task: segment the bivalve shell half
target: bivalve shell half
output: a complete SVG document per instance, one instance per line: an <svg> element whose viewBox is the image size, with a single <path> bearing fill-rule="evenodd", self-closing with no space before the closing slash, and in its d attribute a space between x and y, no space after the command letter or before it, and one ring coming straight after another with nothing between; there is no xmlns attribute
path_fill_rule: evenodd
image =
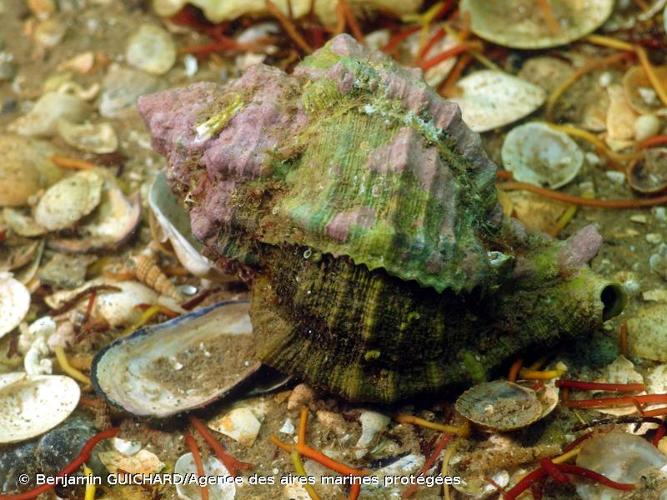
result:
<svg viewBox="0 0 667 500"><path fill-rule="evenodd" d="M91 106L81 99L72 95L55 92L48 92L39 99L28 113L20 117L9 126L9 130L24 136L33 136L46 137L54 135L57 130L57 125L60 120L67 120L73 122L79 122L89 116L92 110Z"/></svg>
<svg viewBox="0 0 667 500"><path fill-rule="evenodd" d="M525 427L540 419L544 414L543 404L538 397L536 392L521 385L502 380L479 384L474 386L462 394L456 402L456 410L463 416L474 423L484 428L500 431L510 431Z"/></svg>
<svg viewBox="0 0 667 500"><path fill-rule="evenodd" d="M236 493L236 487L234 481L216 481L215 483L208 486L209 500L234 500ZM229 471L215 456L210 456L203 463L205 477L215 477L221 479L230 477ZM192 453L187 453L178 458L174 466L174 473L184 476L182 477L197 475L197 468ZM196 484L177 484L176 489L179 498L185 500L197 500L201 498L201 488Z"/></svg>
<svg viewBox="0 0 667 500"><path fill-rule="evenodd" d="M501 152L504 167L511 172L516 180L554 189L564 186L575 178L583 165L584 154L575 141L563 132L554 129L544 122L531 122L516 127L509 132L504 141Z"/></svg>
<svg viewBox="0 0 667 500"><path fill-rule="evenodd" d="M27 313L29 309L31 301L30 294L26 287L19 281L13 278L11 273L0 273L0 338L10 332L19 325Z"/></svg>
<svg viewBox="0 0 667 500"><path fill-rule="evenodd" d="M103 181L102 177L94 171L82 171L60 181L47 190L38 203L35 210L35 219L38 224L51 231L69 228L85 216L89 214L97 207L101 200Z"/></svg>
<svg viewBox="0 0 667 500"><path fill-rule="evenodd" d="M480 37L503 46L522 49L533 49L546 48L566 44L578 39L594 31L605 22L614 9L614 0L549 0L545 3L548 8L539 8L534 0L462 0L460 7L461 11L470 14L471 30Z"/></svg>
<svg viewBox="0 0 667 500"><path fill-rule="evenodd" d="M172 38L168 32L157 26L150 24L143 24L139 28L129 39L126 51L126 59L129 64L145 72L158 75L164 74L172 68L176 60L176 47Z"/></svg>
<svg viewBox="0 0 667 500"><path fill-rule="evenodd" d="M57 375L49 375L29 377L24 373L11 373L0 375L0 443L5 444L23 441L40 435L55 427L66 419L77 406L80 395L80 389L77 383L69 377Z"/></svg>
<svg viewBox="0 0 667 500"><path fill-rule="evenodd" d="M637 65L632 67L627 70L623 78L623 86L626 98L630 106L638 113L651 113L661 108L662 104L655 91L642 66ZM663 82L667 81L667 65L662 65L654 68L658 80Z"/></svg>
<svg viewBox="0 0 667 500"><path fill-rule="evenodd" d="M75 148L82 151L98 154L105 154L115 152L118 147L118 138L112 126L108 123L90 124L92 123L78 124L72 123L65 120L58 121L57 129L59 134L66 143Z"/></svg>
<svg viewBox="0 0 667 500"><path fill-rule="evenodd" d="M169 187L165 174L159 173L150 189L148 199L149 205L159 224L170 241L178 259L185 268L196 276L206 275L213 267L212 262L201 254L201 245L194 237L190 228L189 216L186 210L180 206L177 199Z"/></svg>
<svg viewBox="0 0 667 500"><path fill-rule="evenodd" d="M94 388L111 403L134 415L163 418L210 404L228 394L258 370L261 364L255 360L254 349L255 339L248 314L249 306L247 302L222 302L157 325L144 328L127 337L117 340L99 352L94 359L91 373Z"/></svg>
<svg viewBox="0 0 667 500"><path fill-rule="evenodd" d="M646 150L642 158L632 162L628 166L626 175L629 185L636 191L646 194L650 194L660 192L667 188L667 148L651 148Z"/></svg>
<svg viewBox="0 0 667 500"><path fill-rule="evenodd" d="M540 107L545 102L546 94L543 89L531 83L501 71L491 70L481 70L473 73L460 80L455 88L462 93L450 99L461 107L464 122L475 132L483 132L512 123L528 115Z"/></svg>

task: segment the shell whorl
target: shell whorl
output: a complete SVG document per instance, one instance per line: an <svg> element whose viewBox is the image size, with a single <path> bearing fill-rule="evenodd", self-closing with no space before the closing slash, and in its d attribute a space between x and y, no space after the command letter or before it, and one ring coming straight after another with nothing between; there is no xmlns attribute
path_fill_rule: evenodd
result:
<svg viewBox="0 0 667 500"><path fill-rule="evenodd" d="M303 244L322 252L349 256L355 263L373 269L381 268L403 280L412 280L438 291L449 289L459 292L494 285L495 276L487 254L489 241L499 229L495 184L495 167L484 154L479 136L464 126L458 105L444 100L425 84L417 71L402 68L384 55L367 51L349 36L341 35L298 65L292 76L261 64L250 69L243 77L227 85L200 84L143 97L138 105L151 130L156 148L169 158L169 179L191 203L192 232L218 254L252 264L255 244Z"/></svg>

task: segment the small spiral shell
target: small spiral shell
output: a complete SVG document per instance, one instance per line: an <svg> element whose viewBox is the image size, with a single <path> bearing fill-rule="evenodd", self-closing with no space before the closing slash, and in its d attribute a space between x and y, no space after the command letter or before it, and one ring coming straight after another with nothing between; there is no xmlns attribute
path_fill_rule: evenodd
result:
<svg viewBox="0 0 667 500"><path fill-rule="evenodd" d="M181 300L182 296L174 285L162 271L154 258L148 255L139 255L132 258L135 264L135 275L137 279L162 295L168 296L177 300Z"/></svg>

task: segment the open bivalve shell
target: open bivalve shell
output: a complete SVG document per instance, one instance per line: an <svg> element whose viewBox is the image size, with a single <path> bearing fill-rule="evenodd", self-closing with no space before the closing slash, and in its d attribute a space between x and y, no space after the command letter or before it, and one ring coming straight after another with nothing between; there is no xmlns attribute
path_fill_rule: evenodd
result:
<svg viewBox="0 0 667 500"><path fill-rule="evenodd" d="M513 173L513 177L518 181L525 182L554 189L561 187L573 180L579 172L583 164L584 154L575 141L563 132L554 129L544 122L531 122L513 128L507 135L502 146L501 154L504 167Z"/></svg>
<svg viewBox="0 0 667 500"><path fill-rule="evenodd" d="M502 432L516 430L530 425L551 413L558 403L558 390L553 384L546 385L544 389L537 391L523 385L503 380L477 384L462 394L456 402L455 407L460 414L472 422L485 429Z"/></svg>
<svg viewBox="0 0 667 500"><path fill-rule="evenodd" d="M160 324L141 329L130 336L119 339L98 353L93 362L91 374L94 388L112 404L136 416L164 418L207 405L227 395L258 370L261 364L255 360L254 350L255 340L248 313L249 303L241 301L219 303Z"/></svg>
<svg viewBox="0 0 667 500"><path fill-rule="evenodd" d="M605 22L614 9L614 0L548 0L549 9L541 9L534 0L462 0L460 6L461 12L470 14L471 30L480 37L503 46L522 49L537 49L563 45L578 39L594 31Z"/></svg>
<svg viewBox="0 0 667 500"><path fill-rule="evenodd" d="M218 481L208 486L209 500L234 500L236 493L236 487L233 481L225 480L223 481ZM230 475L223 463L213 456L209 456L203 463L204 473L206 477L216 477L220 479L228 479ZM197 468L192 453L186 453L177 460L174 466L174 473L184 476L188 475L191 476L197 475ZM176 486L178 497L184 500L197 500L201 498L201 488L196 484L189 484L186 482L183 484L177 484Z"/></svg>
<svg viewBox="0 0 667 500"><path fill-rule="evenodd" d="M55 427L66 419L77 406L80 395L80 389L76 381L66 376L55 375L29 376L23 372L15 372L0 375L0 444L20 442L40 435Z"/></svg>
<svg viewBox="0 0 667 500"><path fill-rule="evenodd" d="M460 105L464 122L475 132L483 132L512 123L528 115L537 109L544 103L546 95L543 89L531 83L501 71L491 70L481 70L473 73L461 79L457 84L456 89L462 93L450 99Z"/></svg>

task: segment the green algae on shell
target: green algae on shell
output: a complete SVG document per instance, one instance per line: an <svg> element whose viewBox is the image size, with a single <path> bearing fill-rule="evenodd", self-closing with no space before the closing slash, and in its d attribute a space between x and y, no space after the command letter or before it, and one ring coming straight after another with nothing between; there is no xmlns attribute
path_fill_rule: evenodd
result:
<svg viewBox="0 0 667 500"><path fill-rule="evenodd" d="M560 340L591 332L622 309L621 289L594 274L586 265L600 247L601 237L593 227L586 227L563 243L527 233L513 221L504 220L495 195L495 167L483 150L480 137L464 124L457 104L443 100L422 80L420 70L403 68L383 54L366 50L347 35L340 35L298 65L292 75L261 64L250 68L242 77L225 85L202 83L142 97L137 104L151 132L154 148L168 158L167 179L190 213L192 231L219 265L236 267L253 279L251 317L258 339L258 353L263 362L351 400L388 402L478 382L522 352L552 348ZM217 122L219 116L223 125L209 134L199 134L201 124Z"/></svg>

